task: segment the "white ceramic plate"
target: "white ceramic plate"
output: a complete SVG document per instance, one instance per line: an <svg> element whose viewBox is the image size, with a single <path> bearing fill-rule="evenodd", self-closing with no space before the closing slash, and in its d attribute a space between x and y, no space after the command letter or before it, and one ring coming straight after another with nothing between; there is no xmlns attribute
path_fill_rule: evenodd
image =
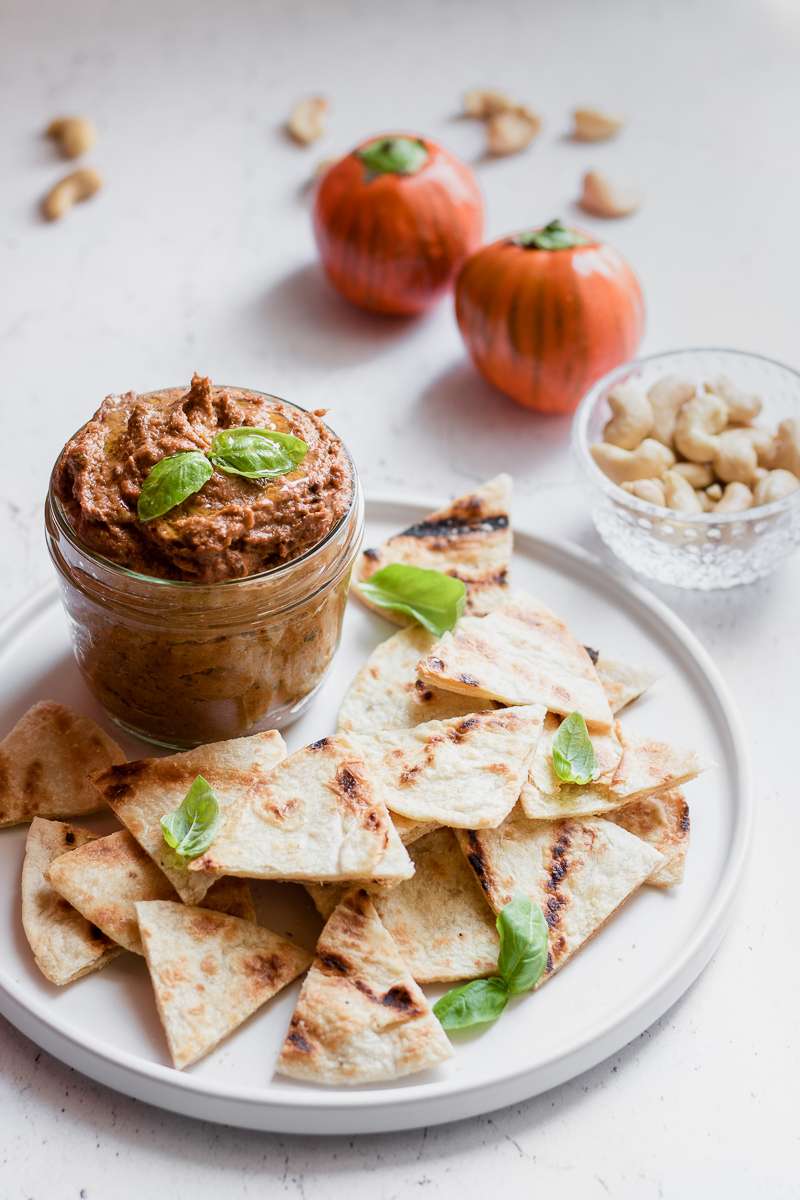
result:
<svg viewBox="0 0 800 1200"><path fill-rule="evenodd" d="M295 1133L351 1133L396 1130L467 1117L522 1100L579 1074L632 1040L672 1004L705 966L721 939L743 865L749 835L751 802L746 748L735 709L722 678L692 634L658 600L575 547L554 544L524 532L517 521L513 580L563 615L579 638L609 655L652 666L662 674L657 686L624 714L627 727L697 748L718 766L687 789L692 813L692 841L684 884L668 892L643 887L603 931L537 994L514 1002L496 1025L481 1033L459 1037L455 1056L440 1069L386 1086L339 1089L305 1086L273 1076L274 1061L292 1011L298 985L286 990L205 1060L183 1073L170 1068L144 961L126 953L101 972L60 990L48 984L35 967L20 925L18 884L26 827L0 831L0 921L4 950L0 960L0 1012L50 1053L91 1077L126 1094L181 1113L250 1128ZM53 698L99 717L72 660L65 621L54 588L39 594L9 617L0 630L0 731L5 731L36 699ZM341 650L314 707L286 733L292 749L332 731L342 692L373 647L396 629L354 602L349 606ZM320 924L303 890L286 884L264 886L258 900L270 926L312 944ZM432 505L382 499L368 504L368 545L419 519ZM111 828L107 820L89 818L88 827ZM128 739L131 757L149 752Z"/></svg>

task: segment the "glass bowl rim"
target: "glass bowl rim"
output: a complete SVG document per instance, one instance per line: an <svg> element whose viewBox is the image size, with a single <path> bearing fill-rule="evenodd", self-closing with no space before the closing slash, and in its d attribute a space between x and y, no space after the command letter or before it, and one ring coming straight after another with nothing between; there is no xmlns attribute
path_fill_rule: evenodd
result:
<svg viewBox="0 0 800 1200"><path fill-rule="evenodd" d="M684 513L645 501L625 491L601 471L590 454L587 432L589 421L597 403L615 381L648 364L696 354L723 354L764 363L787 372L795 377L800 385L800 371L783 362L759 353L739 350L723 346L690 346L683 348L657 352L631 359L609 371L595 382L580 402L573 419L572 430L572 447L585 475L614 502L622 503L646 517L703 527L712 525L757 521L788 510L800 500L800 489L768 504L736 512L722 512Z"/></svg>

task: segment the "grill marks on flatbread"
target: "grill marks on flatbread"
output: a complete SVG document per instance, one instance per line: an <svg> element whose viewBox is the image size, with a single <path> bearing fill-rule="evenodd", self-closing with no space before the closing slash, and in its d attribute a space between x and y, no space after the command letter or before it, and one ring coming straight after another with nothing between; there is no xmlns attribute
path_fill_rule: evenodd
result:
<svg viewBox="0 0 800 1200"><path fill-rule="evenodd" d="M390 538L378 548L369 548L362 553L355 572L357 582L369 579L376 571L392 563L402 563L428 569L438 570L462 580L467 588L466 611L477 616L490 611L506 596L512 547L512 535L509 516L511 481L508 475L500 475L479 488L456 499L442 509L432 512L419 523ZM376 607L355 588L360 601L401 626L412 620L403 614Z"/></svg>
<svg viewBox="0 0 800 1200"><path fill-rule="evenodd" d="M456 837L492 908L498 912L519 892L541 906L549 928L549 950L546 970L540 983L563 965L605 922L622 902L665 862L659 851L610 821L593 818L579 820L529 821L518 806L499 829L459 832Z"/></svg>
<svg viewBox="0 0 800 1200"><path fill-rule="evenodd" d="M453 632L447 632L417 664L417 674L424 682L439 688L511 705L542 703L550 711L564 715L574 711L581 711L589 726L608 731L612 725L611 709L591 658L586 650L572 635L564 622L538 602L523 593L516 593L487 616L480 618L462 618Z"/></svg>
<svg viewBox="0 0 800 1200"><path fill-rule="evenodd" d="M541 729L546 710L540 705L529 705L428 722L411 729L347 735L364 761L369 778L375 783L390 810L414 821L432 821L453 827L478 828L498 825L516 803Z"/></svg>
<svg viewBox="0 0 800 1200"><path fill-rule="evenodd" d="M91 719L79 716L63 705L50 701L43 701L30 708L0 743L0 827L31 820L35 816L56 818L82 815L97 810L102 804L88 776L115 763L124 763L125 757L119 746Z"/></svg>
<svg viewBox="0 0 800 1200"><path fill-rule="evenodd" d="M185 903L199 903L217 877L214 873L190 872L164 842L160 818L180 805L198 774L206 778L218 799L222 820L222 834L232 815L264 785L271 771L286 754L285 743L278 732L270 731L249 737L216 743L164 758L139 760L111 768L94 779L100 795L169 880Z"/></svg>
<svg viewBox="0 0 800 1200"><path fill-rule="evenodd" d="M62 986L104 966L121 950L54 890L45 878L51 862L92 842L95 835L64 822L34 817L28 832L22 871L21 903L23 928L38 968L51 983Z"/></svg>
<svg viewBox="0 0 800 1200"><path fill-rule="evenodd" d="M379 789L374 788L359 753L345 737L323 738L288 757L252 792L206 854L191 863L191 872L210 872L258 878L320 882L380 878L406 878L414 869L393 825Z"/></svg>
<svg viewBox="0 0 800 1200"><path fill-rule="evenodd" d="M168 901L137 902L136 908L141 937L159 1012L175 1067L181 1069L204 1056L262 1005L305 970L312 958L305 950L269 930L239 918L204 908Z"/></svg>
<svg viewBox="0 0 800 1200"><path fill-rule="evenodd" d="M587 647L587 651L593 659L597 672L613 713L616 714L639 697L652 686L658 677L654 671L629 664L606 656Z"/></svg>
<svg viewBox="0 0 800 1200"><path fill-rule="evenodd" d="M689 807L681 790L676 789L662 794L644 797L620 809L608 818L615 823L652 845L661 852L665 860L648 878L647 883L657 887L670 887L682 882L690 834L690 818Z"/></svg>
<svg viewBox="0 0 800 1200"><path fill-rule="evenodd" d="M319 938L315 958L301 991L277 1065L278 1072L303 1080L332 1085L369 1083L393 1079L429 1068L450 1057L453 1052L448 1039L366 892L360 889L349 892L330 917Z"/></svg>

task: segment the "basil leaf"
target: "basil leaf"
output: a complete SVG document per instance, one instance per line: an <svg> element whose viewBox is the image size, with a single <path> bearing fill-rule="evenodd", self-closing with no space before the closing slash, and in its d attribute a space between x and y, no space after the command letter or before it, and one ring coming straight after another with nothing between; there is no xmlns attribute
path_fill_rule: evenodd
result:
<svg viewBox="0 0 800 1200"><path fill-rule="evenodd" d="M549 250L567 249L588 243L590 239L577 231L564 226L560 220L556 219L540 229L526 231L517 235L514 241L523 248Z"/></svg>
<svg viewBox="0 0 800 1200"><path fill-rule="evenodd" d="M220 431L214 438L208 455L215 467L224 472L254 479L278 477L289 472L305 458L308 448L307 443L293 435L278 431L253 427L243 427Z"/></svg>
<svg viewBox="0 0 800 1200"><path fill-rule="evenodd" d="M486 979L476 979L450 990L435 1003L432 1010L445 1030L463 1029L475 1025L493 1022L501 1015L508 1001L508 990L504 981L496 976Z"/></svg>
<svg viewBox="0 0 800 1200"><path fill-rule="evenodd" d="M408 614L431 633L439 636L453 628L465 609L466 589L462 581L439 571L396 563L378 570L367 580L357 585L365 597L377 606Z"/></svg>
<svg viewBox="0 0 800 1200"><path fill-rule="evenodd" d="M182 859L196 858L210 847L217 833L220 822L219 804L211 787L202 776L198 775L178 808L160 819L164 841Z"/></svg>
<svg viewBox="0 0 800 1200"><path fill-rule="evenodd" d="M578 712L573 712L561 722L553 743L552 756L553 769L561 781L585 785L591 781L596 767L596 756L588 732L584 717Z"/></svg>
<svg viewBox="0 0 800 1200"><path fill-rule="evenodd" d="M540 906L532 903L528 896L518 895L500 911L496 922L500 940L498 970L507 987L509 994L516 994L530 990L536 983L546 967L548 951L548 927Z"/></svg>
<svg viewBox="0 0 800 1200"><path fill-rule="evenodd" d="M199 451L189 451L175 454L164 458L153 466L144 480L137 504L137 514L140 520L145 522L158 518L201 489L213 473L213 468L204 454Z"/></svg>

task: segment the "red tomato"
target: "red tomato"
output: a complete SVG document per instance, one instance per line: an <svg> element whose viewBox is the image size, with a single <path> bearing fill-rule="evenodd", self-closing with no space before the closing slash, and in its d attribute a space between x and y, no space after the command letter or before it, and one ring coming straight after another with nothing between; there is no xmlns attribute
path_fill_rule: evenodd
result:
<svg viewBox="0 0 800 1200"><path fill-rule="evenodd" d="M455 291L456 315L463 339L477 369L490 382L521 405L545 413L571 413L592 383L613 367L632 357L643 333L644 305L640 283L619 252L579 231L551 222L548 226L502 239L479 250L466 261L457 279Z"/></svg>
<svg viewBox="0 0 800 1200"><path fill-rule="evenodd" d="M465 257L480 244L484 211L478 186L470 169L433 141L402 133L370 139L330 168L321 179L316 192L313 217L315 237L325 271L334 287L349 300L364 308L388 314L417 314L433 303L449 287Z"/></svg>

